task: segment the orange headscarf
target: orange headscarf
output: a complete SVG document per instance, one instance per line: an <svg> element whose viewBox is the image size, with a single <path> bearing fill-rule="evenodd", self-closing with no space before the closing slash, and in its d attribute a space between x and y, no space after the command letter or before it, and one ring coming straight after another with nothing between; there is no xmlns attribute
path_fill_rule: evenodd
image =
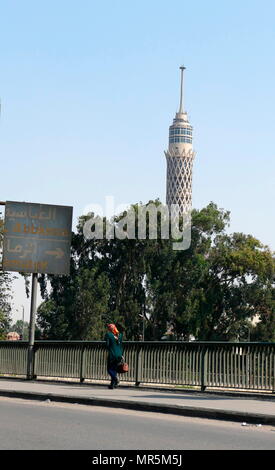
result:
<svg viewBox="0 0 275 470"><path fill-rule="evenodd" d="M115 325L116 324L108 324L107 327L109 331L111 331L116 337L119 333L119 332Z"/></svg>

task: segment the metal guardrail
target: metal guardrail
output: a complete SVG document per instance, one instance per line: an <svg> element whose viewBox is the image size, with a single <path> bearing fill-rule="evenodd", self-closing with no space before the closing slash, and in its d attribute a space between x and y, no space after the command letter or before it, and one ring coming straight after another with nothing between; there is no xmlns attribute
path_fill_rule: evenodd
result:
<svg viewBox="0 0 275 470"><path fill-rule="evenodd" d="M187 342L124 342L124 354L129 366L129 372L121 377L122 381L132 382L138 385L142 383L188 386L197 386L204 390L208 387L226 388L275 392L275 343L249 343ZM76 378L82 382L86 379L95 380L109 380L106 368L106 356L105 343L98 341L91 342L73 341L68 342L56 341L36 341L34 347L34 376L62 378ZM27 372L27 361L28 343L20 341L0 341L0 376L13 375L20 375L25 376Z"/></svg>

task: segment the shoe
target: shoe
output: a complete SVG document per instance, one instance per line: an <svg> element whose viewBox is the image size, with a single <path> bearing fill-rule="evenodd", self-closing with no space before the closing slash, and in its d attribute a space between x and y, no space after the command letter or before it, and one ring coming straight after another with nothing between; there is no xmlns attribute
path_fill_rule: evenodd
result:
<svg viewBox="0 0 275 470"><path fill-rule="evenodd" d="M115 385L111 384L107 387L110 389L114 389L114 386Z"/></svg>
<svg viewBox="0 0 275 470"><path fill-rule="evenodd" d="M120 382L118 378L115 379L114 387L117 388Z"/></svg>

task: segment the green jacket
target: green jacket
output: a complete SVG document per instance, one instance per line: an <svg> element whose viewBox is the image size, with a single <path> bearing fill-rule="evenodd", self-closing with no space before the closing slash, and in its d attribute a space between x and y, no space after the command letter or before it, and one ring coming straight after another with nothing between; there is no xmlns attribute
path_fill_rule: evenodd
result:
<svg viewBox="0 0 275 470"><path fill-rule="evenodd" d="M113 333L109 332L107 332L105 336L106 348L107 346L108 354L108 363L119 363L123 354L122 341L123 334L119 333L118 339L117 341Z"/></svg>

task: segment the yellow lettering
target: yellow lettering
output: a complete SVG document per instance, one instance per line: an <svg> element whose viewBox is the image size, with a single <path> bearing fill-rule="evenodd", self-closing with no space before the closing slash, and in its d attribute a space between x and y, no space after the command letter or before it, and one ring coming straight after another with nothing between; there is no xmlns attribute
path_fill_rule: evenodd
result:
<svg viewBox="0 0 275 470"><path fill-rule="evenodd" d="M21 225L20 223L16 223L13 228L13 232L20 233L21 231Z"/></svg>
<svg viewBox="0 0 275 470"><path fill-rule="evenodd" d="M33 225L31 227L31 233L33 234L37 234L39 229Z"/></svg>
<svg viewBox="0 0 275 470"><path fill-rule="evenodd" d="M47 267L48 266L48 262L43 261L41 262L36 263L38 264L38 269L41 270L45 270Z"/></svg>

